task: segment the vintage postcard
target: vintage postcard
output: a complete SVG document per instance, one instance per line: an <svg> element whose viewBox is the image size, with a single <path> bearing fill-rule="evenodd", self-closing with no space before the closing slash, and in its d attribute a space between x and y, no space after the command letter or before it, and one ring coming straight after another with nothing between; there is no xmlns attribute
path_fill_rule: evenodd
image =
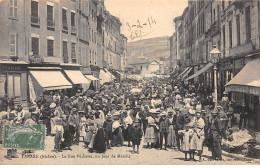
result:
<svg viewBox="0 0 260 168"><path fill-rule="evenodd" d="M260 165L260 0L254 0L0 0L0 165Z"/></svg>

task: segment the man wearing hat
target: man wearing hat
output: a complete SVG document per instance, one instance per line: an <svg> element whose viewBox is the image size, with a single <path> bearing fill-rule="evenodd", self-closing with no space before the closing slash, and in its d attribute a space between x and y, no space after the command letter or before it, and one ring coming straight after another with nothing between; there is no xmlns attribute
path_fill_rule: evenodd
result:
<svg viewBox="0 0 260 168"><path fill-rule="evenodd" d="M248 104L245 103L245 100L243 100L242 103L242 108L240 110L240 116L239 125L239 129L246 128L247 128L249 115L252 111L248 105Z"/></svg>
<svg viewBox="0 0 260 168"><path fill-rule="evenodd" d="M209 122L209 126L210 136L209 143L212 153L212 159L217 160L222 160L222 152L221 143L222 135L225 135L225 131L223 131L221 126L221 122L217 116L219 116L218 115L217 111L214 110L211 114L212 117L210 121Z"/></svg>
<svg viewBox="0 0 260 168"><path fill-rule="evenodd" d="M159 123L159 127L160 139L160 150L162 150L163 143L163 139L164 137L165 145L165 150L167 150L167 143L169 130L170 122L169 124L169 120L170 119L166 118L166 113L164 110L161 114L161 119Z"/></svg>
<svg viewBox="0 0 260 168"><path fill-rule="evenodd" d="M223 92L223 96L221 101L223 105L223 109L225 113L228 111L229 104L229 100L228 95L226 92Z"/></svg>
<svg viewBox="0 0 260 168"><path fill-rule="evenodd" d="M113 123L112 118L112 114L110 113L109 112L106 116L106 120L103 125L104 131L105 129L106 144L108 149L110 149L111 145L110 145L112 138L112 125Z"/></svg>
<svg viewBox="0 0 260 168"><path fill-rule="evenodd" d="M199 111L197 111L196 114L196 118L195 127L194 129L197 136L196 148L198 151L199 159L201 162L201 158L203 149L203 143L205 138L204 133L205 122L201 116L201 112Z"/></svg>
<svg viewBox="0 0 260 168"><path fill-rule="evenodd" d="M56 105L57 104L53 103L49 105L50 104L46 102L44 105L43 110L42 108L42 112L43 124L46 126L47 130L47 136L51 135L51 125L50 120L52 116L54 110L56 106Z"/></svg>

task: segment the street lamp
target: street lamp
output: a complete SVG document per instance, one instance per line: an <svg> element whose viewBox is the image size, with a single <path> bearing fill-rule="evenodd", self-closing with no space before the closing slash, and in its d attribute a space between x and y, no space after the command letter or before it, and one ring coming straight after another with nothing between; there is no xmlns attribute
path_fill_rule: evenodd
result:
<svg viewBox="0 0 260 168"><path fill-rule="evenodd" d="M220 54L221 54L217 47L217 45L213 45L213 49L210 51L210 55L211 61L214 65L214 91L215 105L215 109L217 109L218 101L218 95L217 90L218 92L217 83L217 64L219 60Z"/></svg>

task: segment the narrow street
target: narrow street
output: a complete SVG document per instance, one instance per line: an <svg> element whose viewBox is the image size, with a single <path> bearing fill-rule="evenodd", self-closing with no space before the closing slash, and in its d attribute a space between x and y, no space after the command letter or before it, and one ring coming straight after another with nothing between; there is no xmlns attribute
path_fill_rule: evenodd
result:
<svg viewBox="0 0 260 168"><path fill-rule="evenodd" d="M160 164L171 165L216 165L216 164L221 165L227 164L232 165L244 165L259 164L260 160L241 160L230 157L223 155L223 161L211 161L209 157L212 154L204 146L203 158L203 162L195 161L184 161L184 154L174 149L168 149L168 151L163 150L151 149L145 149L144 142L143 140L140 146L140 154L131 154L132 148L126 146L118 147L114 147L102 154L93 153L89 153L88 150L82 147L85 144L81 143L77 146L75 145L71 147L73 151L65 150L59 153L54 152L53 148L54 144L54 137L49 137L49 135L46 139L46 149L43 151L37 151L31 155L34 157L39 157L37 158L22 158L21 154L22 150L18 151L19 158L15 158L9 161L5 156L6 154L6 150L0 150L0 160L1 164L40 164L58 165L63 164L91 165L92 164L105 165L110 164L141 165L145 165L150 164L156 165ZM198 156L195 156L195 159L198 159ZM30 153L26 155L29 157Z"/></svg>

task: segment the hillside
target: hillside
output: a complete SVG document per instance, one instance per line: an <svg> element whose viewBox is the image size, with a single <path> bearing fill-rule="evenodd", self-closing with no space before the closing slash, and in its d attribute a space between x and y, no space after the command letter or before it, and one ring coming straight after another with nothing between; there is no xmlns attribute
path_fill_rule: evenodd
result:
<svg viewBox="0 0 260 168"><path fill-rule="evenodd" d="M157 59L158 61L161 57L165 58L170 56L170 46L167 35L164 37L159 37L141 40L133 42L128 43L128 56L127 60L128 63L133 62L137 58L146 58L150 60Z"/></svg>

